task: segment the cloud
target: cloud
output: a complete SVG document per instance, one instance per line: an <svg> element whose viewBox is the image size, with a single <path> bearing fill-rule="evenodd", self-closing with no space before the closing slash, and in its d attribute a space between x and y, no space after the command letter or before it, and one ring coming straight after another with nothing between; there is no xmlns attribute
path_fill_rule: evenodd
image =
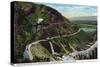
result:
<svg viewBox="0 0 100 67"><path fill-rule="evenodd" d="M81 16L90 15L88 16L93 15L97 15L97 7L95 6L84 6L78 5L74 5L60 4L46 4L46 5L51 7L57 10L62 13L62 15L66 16L67 15L71 17L74 16Z"/></svg>

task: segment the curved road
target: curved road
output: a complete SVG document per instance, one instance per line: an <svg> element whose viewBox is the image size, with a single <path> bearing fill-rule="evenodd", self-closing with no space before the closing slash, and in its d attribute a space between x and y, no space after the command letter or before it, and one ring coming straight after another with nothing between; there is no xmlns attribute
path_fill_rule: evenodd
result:
<svg viewBox="0 0 100 67"><path fill-rule="evenodd" d="M32 60L33 58L30 48L32 46L33 46L42 41L49 41L50 46L53 54L54 52L53 46L52 43L48 40L50 40L62 37L67 37L72 36L78 33L79 31L80 33L80 28L78 31L72 34L68 35L64 35L60 36L61 35L53 37L40 40L33 42L27 45L26 47L23 55L25 59L27 59Z"/></svg>

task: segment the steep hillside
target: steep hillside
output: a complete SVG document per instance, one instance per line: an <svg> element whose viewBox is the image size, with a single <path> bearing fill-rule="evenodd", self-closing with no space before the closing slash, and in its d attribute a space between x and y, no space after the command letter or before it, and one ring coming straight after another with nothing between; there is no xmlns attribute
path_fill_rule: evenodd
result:
<svg viewBox="0 0 100 67"><path fill-rule="evenodd" d="M30 43L36 41L40 39L44 39L48 37L56 36L62 34L60 35L65 34L69 34L75 32L71 27L70 23L69 25L70 21L66 18L66 20L59 12L54 9L53 9L50 7L44 5L38 4L29 3L23 2L15 2L14 11L15 15L14 13L14 21L15 33L14 38L15 36L15 45L14 47L15 51L14 49L15 60L17 60L23 58L23 53L25 49L25 46ZM42 23L38 23L39 19L40 19L44 20L40 22ZM66 25L65 23L66 21Z"/></svg>
<svg viewBox="0 0 100 67"><path fill-rule="evenodd" d="M14 59L16 63L23 62L33 62L50 61L61 60L57 57L62 58L63 55L69 55L69 53L71 53L75 51L79 51L84 50L89 48L92 44L89 44L96 40L96 38L93 38L87 34L87 33L82 30L80 30L78 26L72 25L68 19L66 18L60 13L56 10L48 6L47 6L40 4L36 4L28 2L15 2L14 7L14 28L15 32L14 37ZM94 35L96 35L95 33Z"/></svg>

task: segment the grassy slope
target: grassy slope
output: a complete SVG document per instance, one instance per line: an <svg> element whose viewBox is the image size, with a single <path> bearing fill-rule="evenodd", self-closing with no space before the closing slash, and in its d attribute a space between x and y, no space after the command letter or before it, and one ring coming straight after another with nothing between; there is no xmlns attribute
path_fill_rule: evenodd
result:
<svg viewBox="0 0 100 67"><path fill-rule="evenodd" d="M74 35L69 37L56 39L54 40L56 44L60 45L61 42L63 46L64 45L67 51L72 52L76 50L78 51L79 49L79 51L86 48L87 43L91 42L92 40L92 38L87 35L84 31L80 31L80 32ZM60 44L59 42L60 40Z"/></svg>
<svg viewBox="0 0 100 67"><path fill-rule="evenodd" d="M40 45L42 44L39 43L35 45L36 46L31 47L31 51L33 56L33 61L39 62L40 61L46 62L49 61L54 61L54 60L53 56L49 53L47 49Z"/></svg>
<svg viewBox="0 0 100 67"><path fill-rule="evenodd" d="M60 50L59 54L64 55L66 54L67 56L70 52L71 53L75 51L79 51L84 50L90 48L86 45L89 45L90 42L92 42L92 38L87 35L84 31L80 31L80 32L72 36L64 38L60 38L52 40L50 41L54 44L52 45L56 45L59 46L61 51ZM35 59L35 56L39 58L40 60L43 59L41 60L46 61L45 57L46 58L50 59L48 60L55 59L56 60L53 55L51 55L49 51L40 44L38 44L30 49L32 49L32 52Z"/></svg>

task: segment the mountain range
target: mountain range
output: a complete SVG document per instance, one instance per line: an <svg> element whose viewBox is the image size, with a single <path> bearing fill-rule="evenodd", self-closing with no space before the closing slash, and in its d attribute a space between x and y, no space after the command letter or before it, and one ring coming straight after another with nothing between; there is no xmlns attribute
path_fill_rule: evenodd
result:
<svg viewBox="0 0 100 67"><path fill-rule="evenodd" d="M97 16L84 16L82 17L74 17L69 19L72 21L79 21L77 20L82 21L87 21L85 20L90 21L96 21L97 20Z"/></svg>

